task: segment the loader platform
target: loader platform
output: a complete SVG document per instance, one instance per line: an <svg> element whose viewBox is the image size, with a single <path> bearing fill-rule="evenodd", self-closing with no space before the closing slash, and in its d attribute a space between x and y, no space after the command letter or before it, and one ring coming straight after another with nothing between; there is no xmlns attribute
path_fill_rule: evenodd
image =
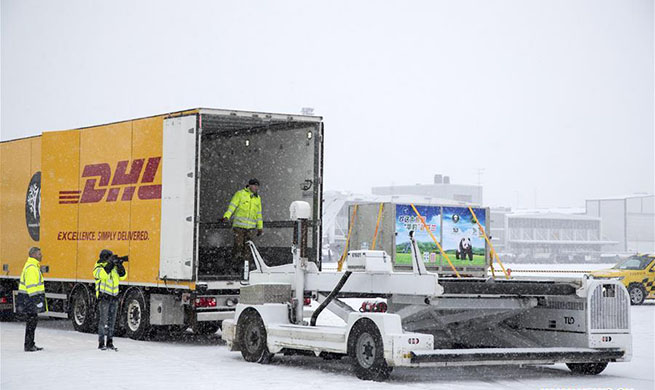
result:
<svg viewBox="0 0 655 390"><path fill-rule="evenodd" d="M411 364L425 364L449 366L456 365L471 365L482 364L487 365L498 364L502 365L511 364L539 364L585 362L607 362L614 361L624 356L624 351L617 349L602 350L586 348L572 348L558 347L546 348L499 348L447 349L438 349L430 351L423 350L411 352Z"/></svg>

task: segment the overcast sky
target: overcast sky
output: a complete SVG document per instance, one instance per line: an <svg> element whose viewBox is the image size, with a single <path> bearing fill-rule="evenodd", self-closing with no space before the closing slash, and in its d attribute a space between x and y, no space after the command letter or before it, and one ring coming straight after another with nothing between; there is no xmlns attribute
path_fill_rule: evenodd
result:
<svg viewBox="0 0 655 390"><path fill-rule="evenodd" d="M450 175L453 183L478 183L477 168L483 168L484 204L529 207L584 206L584 199L654 191L654 0L628 1L379 1L271 2L166 1L1 1L1 140L149 115L200 106L291 113L313 106L326 122L325 188L369 193L373 185L431 183L434 172Z"/></svg>

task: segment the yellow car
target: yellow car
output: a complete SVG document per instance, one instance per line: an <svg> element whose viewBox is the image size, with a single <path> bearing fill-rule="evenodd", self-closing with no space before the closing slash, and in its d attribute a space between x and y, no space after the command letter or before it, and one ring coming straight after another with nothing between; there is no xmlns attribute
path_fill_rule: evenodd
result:
<svg viewBox="0 0 655 390"><path fill-rule="evenodd" d="M597 279L617 279L621 281L628 290L631 302L634 305L642 304L646 298L655 298L655 255L634 255L623 260L610 269L595 271L590 273L590 276Z"/></svg>

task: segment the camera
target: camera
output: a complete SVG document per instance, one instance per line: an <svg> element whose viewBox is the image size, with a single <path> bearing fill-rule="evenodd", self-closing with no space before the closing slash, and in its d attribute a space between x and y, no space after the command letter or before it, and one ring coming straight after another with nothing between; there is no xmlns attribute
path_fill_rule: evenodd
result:
<svg viewBox="0 0 655 390"><path fill-rule="evenodd" d="M121 264L124 262L128 262L129 260L127 254L126 256L122 256L120 257L116 255L112 255L109 259L109 261L114 263L117 264Z"/></svg>

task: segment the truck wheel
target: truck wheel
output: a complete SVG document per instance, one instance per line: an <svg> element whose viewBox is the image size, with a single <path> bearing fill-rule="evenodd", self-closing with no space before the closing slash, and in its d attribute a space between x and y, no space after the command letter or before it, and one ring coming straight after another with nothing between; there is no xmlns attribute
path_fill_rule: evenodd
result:
<svg viewBox="0 0 655 390"><path fill-rule="evenodd" d="M573 372L577 374L586 375L595 375L599 374L607 367L608 363L606 362L601 362L599 363L566 363L567 367Z"/></svg>
<svg viewBox="0 0 655 390"><path fill-rule="evenodd" d="M364 380L383 381L389 378L392 368L388 366L384 357L384 352L382 338L376 325L371 320L365 319L357 322L353 327L348 338L348 351L357 377Z"/></svg>
<svg viewBox="0 0 655 390"><path fill-rule="evenodd" d="M641 284L637 283L633 283L628 286L628 291L630 299L632 305L641 305L644 301L647 295L645 289Z"/></svg>
<svg viewBox="0 0 655 390"><path fill-rule="evenodd" d="M96 331L97 325L96 307L93 300L90 295L88 289L84 287L80 287L72 294L71 303L70 316L74 329L79 332L83 332L87 333Z"/></svg>
<svg viewBox="0 0 655 390"><path fill-rule="evenodd" d="M122 317L126 335L131 338L139 340L145 338L148 334L150 329L149 318L149 314L144 295L139 289L132 289L127 295L123 304Z"/></svg>
<svg viewBox="0 0 655 390"><path fill-rule="evenodd" d="M210 335L216 333L221 327L221 322L217 322L201 321L200 322L196 321L192 326L192 330L194 334L201 335Z"/></svg>
<svg viewBox="0 0 655 390"><path fill-rule="evenodd" d="M247 311L240 316L238 321L237 330L239 337L239 342L242 355L245 361L266 364L271 361L273 354L270 353L267 346L267 338L265 326L259 314L254 311Z"/></svg>

